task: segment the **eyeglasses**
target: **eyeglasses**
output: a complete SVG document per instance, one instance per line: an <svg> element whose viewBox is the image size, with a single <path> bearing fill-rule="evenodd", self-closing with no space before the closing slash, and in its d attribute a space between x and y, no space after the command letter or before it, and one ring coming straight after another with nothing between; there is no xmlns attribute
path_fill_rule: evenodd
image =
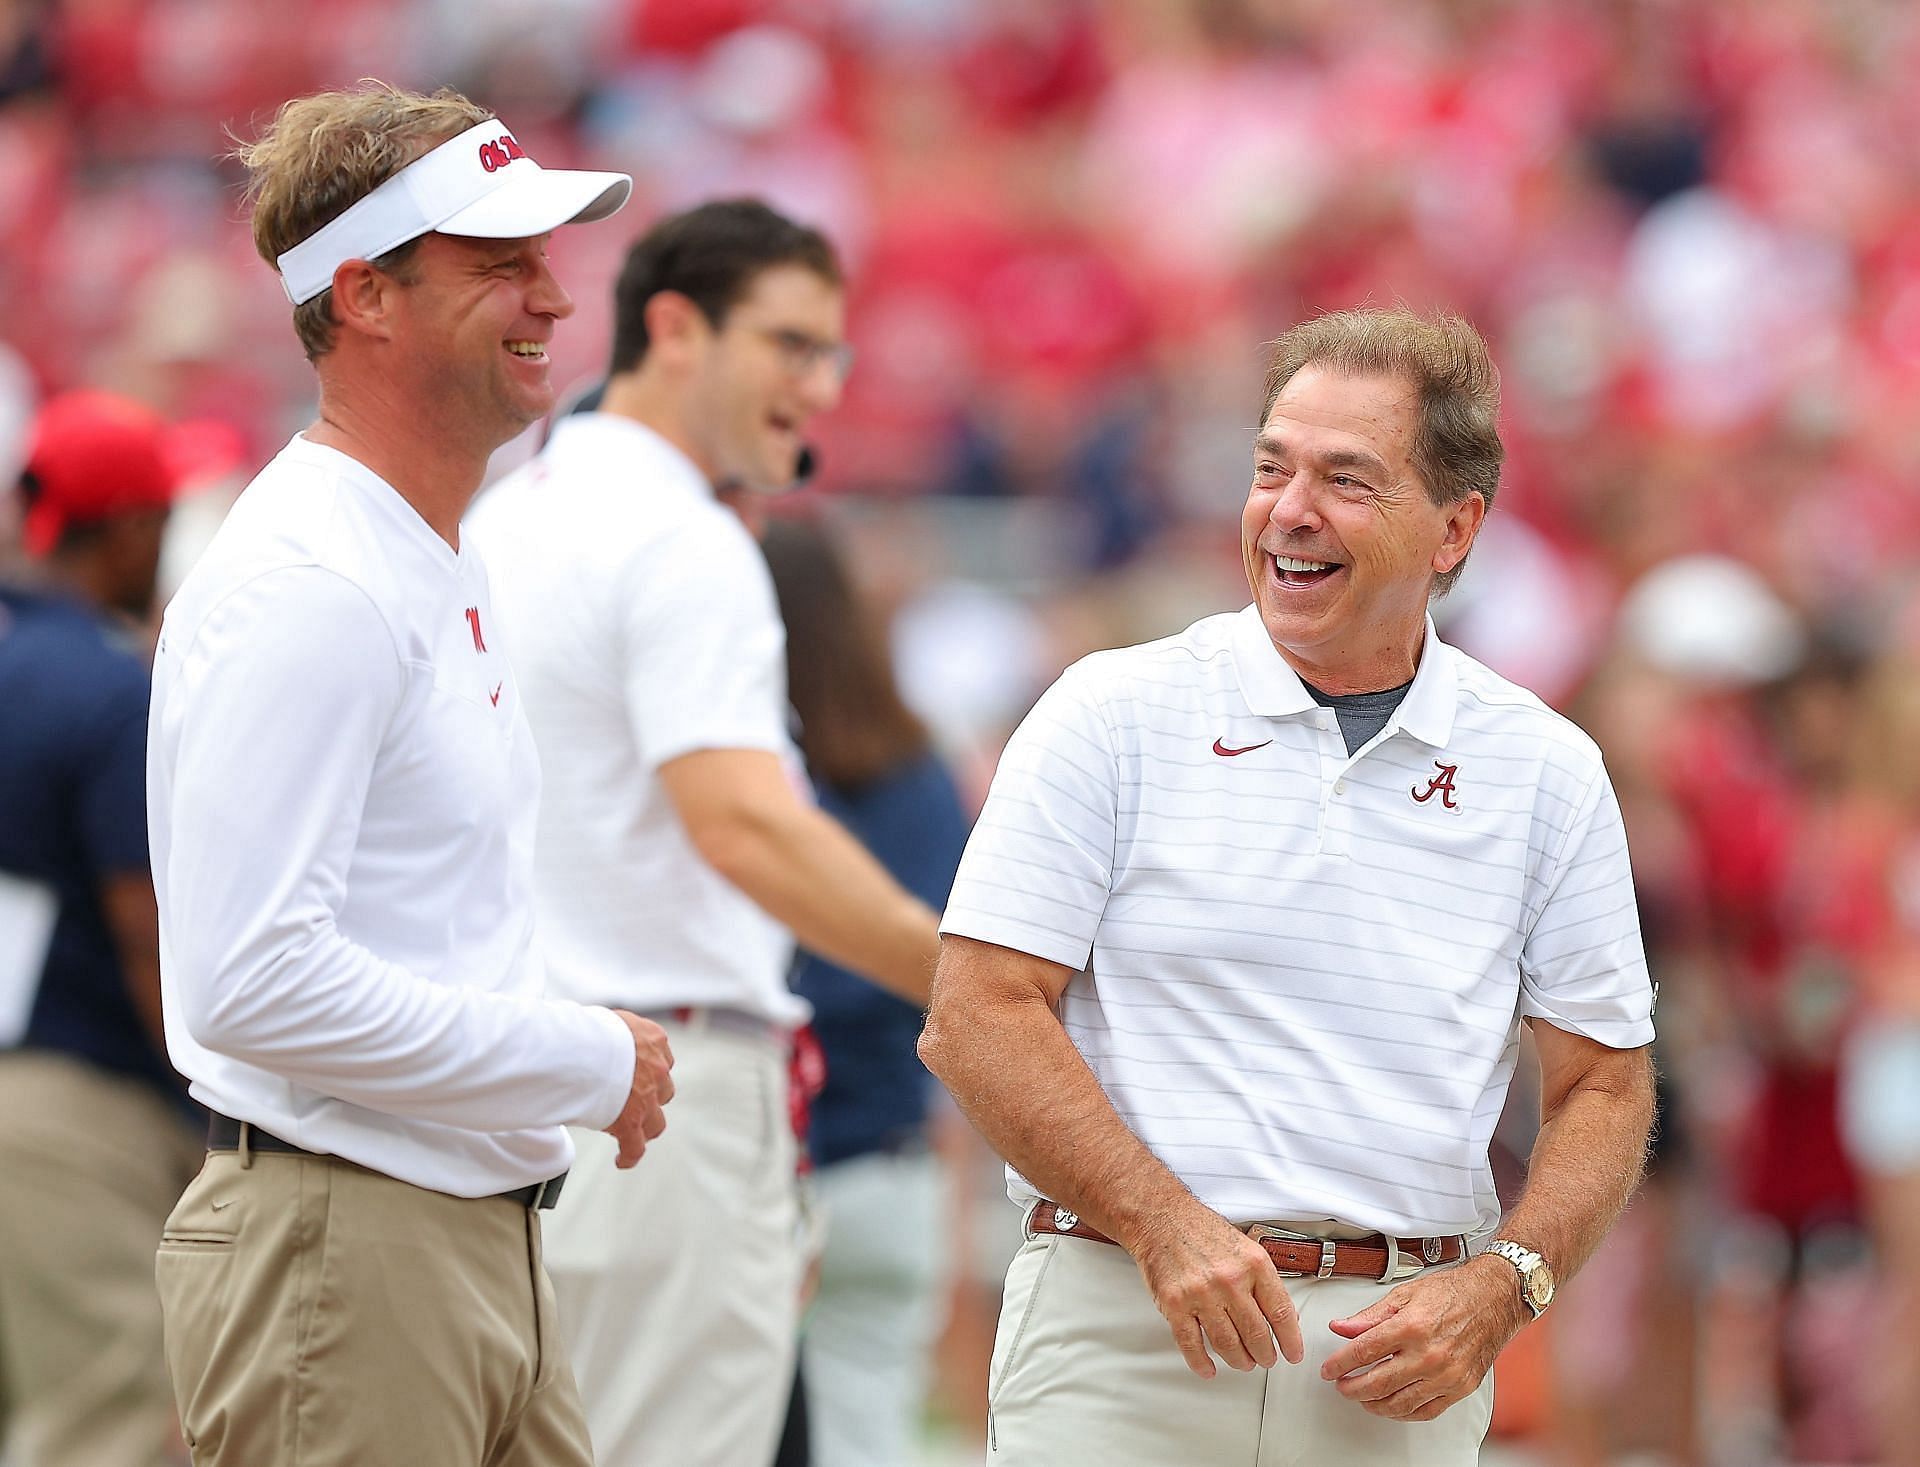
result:
<svg viewBox="0 0 1920 1467"><path fill-rule="evenodd" d="M794 328L755 328L758 334L775 346L786 368L796 376L807 376L824 363L830 367L837 381L845 381L851 370L854 359L854 349L849 343L823 340Z"/></svg>

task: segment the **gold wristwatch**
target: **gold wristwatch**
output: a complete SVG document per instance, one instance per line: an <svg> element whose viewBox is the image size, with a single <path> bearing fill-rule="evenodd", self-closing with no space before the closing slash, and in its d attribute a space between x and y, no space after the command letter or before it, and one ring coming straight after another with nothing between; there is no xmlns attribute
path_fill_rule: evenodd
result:
<svg viewBox="0 0 1920 1467"><path fill-rule="evenodd" d="M1513 1266L1519 1277L1521 1297L1532 1317L1538 1318L1550 1304L1555 1292L1555 1280L1550 1267L1538 1252L1511 1240L1497 1239L1486 1245L1485 1252L1499 1256Z"/></svg>

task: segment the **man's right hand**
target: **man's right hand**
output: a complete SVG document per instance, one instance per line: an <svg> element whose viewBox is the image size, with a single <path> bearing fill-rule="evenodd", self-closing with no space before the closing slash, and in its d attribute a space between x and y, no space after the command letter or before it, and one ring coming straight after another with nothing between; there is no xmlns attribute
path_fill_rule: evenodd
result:
<svg viewBox="0 0 1920 1467"><path fill-rule="evenodd" d="M674 1061L666 1032L660 1025L624 1010L613 1010L631 1031L635 1053L634 1073L628 1099L618 1117L604 1130L615 1137L620 1147L616 1164L619 1169L631 1168L641 1159L648 1141L660 1135L665 1125L664 1107L675 1093L670 1071Z"/></svg>
<svg viewBox="0 0 1920 1467"><path fill-rule="evenodd" d="M1133 1238L1130 1250L1191 1371L1205 1379L1217 1374L1207 1346L1236 1371L1276 1365L1278 1355L1297 1365L1304 1357L1304 1343L1295 1307L1271 1258L1261 1246L1216 1213L1197 1203Z"/></svg>

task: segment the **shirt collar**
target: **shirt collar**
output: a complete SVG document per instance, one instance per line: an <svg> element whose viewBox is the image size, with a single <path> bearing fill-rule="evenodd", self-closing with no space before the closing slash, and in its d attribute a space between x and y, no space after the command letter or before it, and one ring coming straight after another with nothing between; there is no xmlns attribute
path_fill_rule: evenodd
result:
<svg viewBox="0 0 1920 1467"><path fill-rule="evenodd" d="M1262 717L1285 717L1313 710L1318 707L1300 679L1276 649L1265 628L1256 602L1243 608L1235 620L1233 631L1233 657L1242 694L1251 712Z"/></svg>
<svg viewBox="0 0 1920 1467"><path fill-rule="evenodd" d="M396 526L411 544L442 572L456 572L465 562L463 533L460 550L449 544L397 488L366 464L344 451L311 440L303 432L295 434L284 452L321 466L356 495L361 502Z"/></svg>
<svg viewBox="0 0 1920 1467"><path fill-rule="evenodd" d="M1439 639L1430 615L1426 620L1421 659L1412 684L1390 723L1421 742L1436 748L1444 748L1451 734L1459 694L1453 649Z"/></svg>
<svg viewBox="0 0 1920 1467"><path fill-rule="evenodd" d="M622 414L595 411L568 415L553 425L545 452L556 456L587 455L624 464L635 479L645 479L650 491L660 486L678 489L705 500L714 499L713 487L695 463L684 452L651 427Z"/></svg>
<svg viewBox="0 0 1920 1467"><path fill-rule="evenodd" d="M1286 717L1319 708L1299 677L1272 644L1256 604L1249 604L1236 617L1233 629L1232 650L1240 689L1250 711L1260 717ZM1403 731L1422 742L1441 749L1450 737L1458 693L1452 650L1440 640L1430 616L1426 621L1420 662L1411 686L1389 722L1389 731Z"/></svg>

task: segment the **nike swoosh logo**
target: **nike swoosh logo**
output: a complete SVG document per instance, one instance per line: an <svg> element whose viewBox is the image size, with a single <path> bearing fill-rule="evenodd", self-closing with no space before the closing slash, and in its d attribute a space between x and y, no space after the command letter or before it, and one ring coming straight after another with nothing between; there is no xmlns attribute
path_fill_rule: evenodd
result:
<svg viewBox="0 0 1920 1467"><path fill-rule="evenodd" d="M1265 747L1272 743L1271 739L1253 745L1236 748L1226 746L1218 737L1214 742L1212 747L1215 754L1224 757L1233 757Z"/></svg>
<svg viewBox="0 0 1920 1467"><path fill-rule="evenodd" d="M490 694L490 699L492 704L497 707L504 684L502 681Z"/></svg>
<svg viewBox="0 0 1920 1467"><path fill-rule="evenodd" d="M223 1200L210 1203L210 1210L216 1212L222 1210L231 1205L233 1199Z"/></svg>

